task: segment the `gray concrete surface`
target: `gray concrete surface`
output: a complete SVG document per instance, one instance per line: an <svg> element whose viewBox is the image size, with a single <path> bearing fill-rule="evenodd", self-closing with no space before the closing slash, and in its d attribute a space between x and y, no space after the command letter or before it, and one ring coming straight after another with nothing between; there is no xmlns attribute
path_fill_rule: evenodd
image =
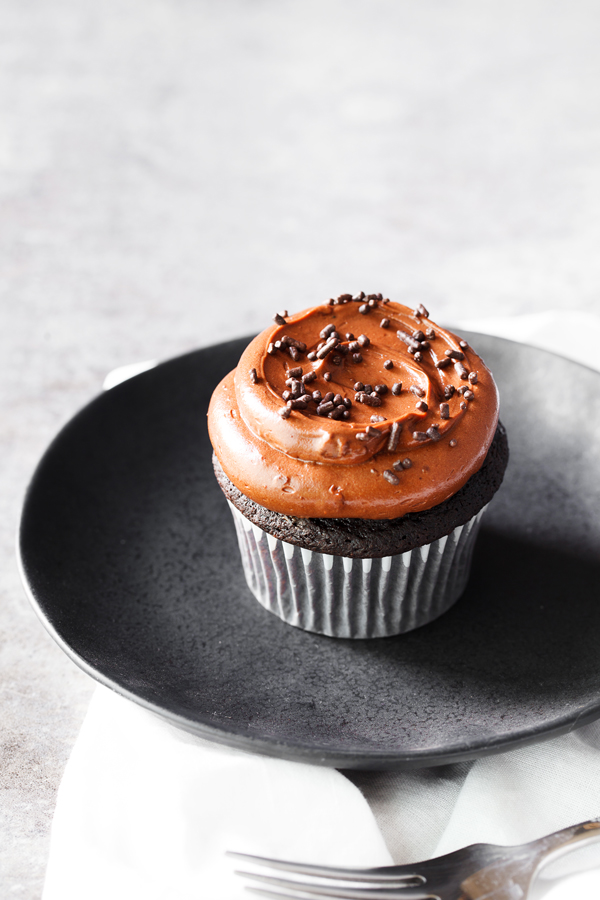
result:
<svg viewBox="0 0 600 900"><path fill-rule="evenodd" d="M0 897L40 898L55 793L93 685L54 645L28 607L15 567L13 545L23 491L39 456L60 426L96 392L107 370L132 361L170 355L263 328L276 308L298 309L342 291L380 291L403 302L423 301L439 320L555 308L600 311L600 6L592 0L225 0L0 0L0 363L2 384L0 570Z"/></svg>

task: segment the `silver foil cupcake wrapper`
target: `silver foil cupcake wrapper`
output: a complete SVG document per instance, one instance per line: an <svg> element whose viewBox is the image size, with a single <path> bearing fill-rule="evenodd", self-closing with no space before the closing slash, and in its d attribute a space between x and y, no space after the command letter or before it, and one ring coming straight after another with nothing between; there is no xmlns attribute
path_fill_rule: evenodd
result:
<svg viewBox="0 0 600 900"><path fill-rule="evenodd" d="M304 549L277 539L246 519L233 505L229 504L235 523L245 576L250 590L263 606L289 624L309 631L340 638L370 638L391 636L412 630L440 616L456 601L464 590L469 576L473 548L484 508L473 518L447 535L431 543L401 554L381 558L357 559L335 556Z"/></svg>

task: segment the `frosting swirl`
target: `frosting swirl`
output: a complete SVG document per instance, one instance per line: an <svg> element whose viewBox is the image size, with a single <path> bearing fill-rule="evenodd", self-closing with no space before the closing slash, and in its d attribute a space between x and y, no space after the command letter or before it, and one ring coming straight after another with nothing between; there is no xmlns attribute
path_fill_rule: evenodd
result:
<svg viewBox="0 0 600 900"><path fill-rule="evenodd" d="M430 508L451 496L482 466L498 423L498 393L490 371L472 349L452 333L433 324L422 306L416 311L373 295L355 302L345 294L333 305L321 305L291 316L276 316L276 324L256 337L245 350L236 369L215 390L209 409L209 430L215 453L226 475L246 496L268 509L293 516L387 519Z"/></svg>

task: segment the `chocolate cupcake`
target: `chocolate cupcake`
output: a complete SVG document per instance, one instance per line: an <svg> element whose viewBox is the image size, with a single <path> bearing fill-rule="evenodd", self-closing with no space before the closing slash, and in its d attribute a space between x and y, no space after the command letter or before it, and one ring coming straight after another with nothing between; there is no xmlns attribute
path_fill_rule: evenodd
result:
<svg viewBox="0 0 600 900"><path fill-rule="evenodd" d="M208 414L216 475L234 516L247 583L260 603L290 624L330 636L356 638L381 637L405 632L431 621L451 606L466 588L472 551L482 512L501 483L508 459L506 434L498 419L498 392L490 371L467 343L431 322L424 306L414 310L374 295L347 296L293 315L277 313L274 325L253 339L236 367L215 389Z"/></svg>

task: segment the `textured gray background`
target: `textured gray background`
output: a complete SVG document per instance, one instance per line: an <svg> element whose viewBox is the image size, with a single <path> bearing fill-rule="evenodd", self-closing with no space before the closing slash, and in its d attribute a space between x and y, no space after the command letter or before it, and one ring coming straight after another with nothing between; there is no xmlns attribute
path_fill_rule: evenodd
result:
<svg viewBox="0 0 600 900"><path fill-rule="evenodd" d="M0 0L0 365L2 369L0 635L0 897L40 898L55 792L93 685L53 644L30 611L16 572L13 547L22 494L35 463L58 428L95 393L108 369L136 360L165 357L265 327L276 308L298 309L343 291L380 291L402 302L423 301L439 320L553 309L600 311L600 11L597 0L437 0L73 0Z"/></svg>

